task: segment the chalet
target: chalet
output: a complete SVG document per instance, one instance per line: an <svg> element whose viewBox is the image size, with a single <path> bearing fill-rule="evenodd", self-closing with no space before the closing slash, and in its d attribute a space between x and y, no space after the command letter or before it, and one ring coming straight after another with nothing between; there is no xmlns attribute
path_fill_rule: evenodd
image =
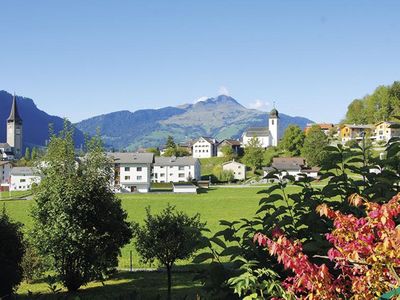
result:
<svg viewBox="0 0 400 300"><path fill-rule="evenodd" d="M245 180L246 178L246 165L243 164L234 160L232 161L226 162L222 164L222 169L225 171L232 171L234 176L234 179L237 180Z"/></svg>
<svg viewBox="0 0 400 300"><path fill-rule="evenodd" d="M242 142L244 147L246 147L252 138L257 138L262 148L266 148L272 146L277 146L279 139L278 135L279 119L279 115L278 111L274 108L269 115L269 127L257 127L249 128L243 133L242 138Z"/></svg>
<svg viewBox="0 0 400 300"><path fill-rule="evenodd" d="M208 158L213 157L217 155L217 144L218 144L217 140L209 137L201 137L195 141L193 145L192 156L195 158Z"/></svg>
<svg viewBox="0 0 400 300"><path fill-rule="evenodd" d="M222 141L217 145L217 156L219 157L223 157L224 155L222 151L222 148L226 146L231 147L233 151L234 154L239 155L241 154L241 145L240 141L231 139L226 139Z"/></svg>
<svg viewBox="0 0 400 300"><path fill-rule="evenodd" d="M189 182L193 180L200 180L201 176L200 171L200 163L198 159L191 157L156 157L153 165L152 172L151 181L159 183L168 182L172 182L176 183L183 182Z"/></svg>
<svg viewBox="0 0 400 300"><path fill-rule="evenodd" d="M386 121L382 121L376 124L375 125L375 130L374 132L375 136L374 136L376 141L383 141L388 142L391 138L396 137L400 137L400 123Z"/></svg>
<svg viewBox="0 0 400 300"><path fill-rule="evenodd" d="M340 138L343 143L344 143L350 140L362 140L362 133L364 133L372 135L374 132L375 127L372 125L363 125L349 124L345 124L340 127Z"/></svg>

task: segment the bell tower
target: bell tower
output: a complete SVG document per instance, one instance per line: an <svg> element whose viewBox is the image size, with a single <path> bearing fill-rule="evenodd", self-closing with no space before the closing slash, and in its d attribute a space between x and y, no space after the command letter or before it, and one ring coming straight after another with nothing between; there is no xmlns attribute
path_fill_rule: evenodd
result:
<svg viewBox="0 0 400 300"><path fill-rule="evenodd" d="M277 146L278 144L279 139L278 134L279 119L279 115L278 111L274 107L271 111L269 115L269 129L271 136L271 140L270 138L271 144L269 145L273 146Z"/></svg>
<svg viewBox="0 0 400 300"><path fill-rule="evenodd" d="M14 154L15 158L20 158L22 155L22 130L23 128L22 123L22 119L18 112L17 101L15 93L12 100L12 105L11 109L10 114L7 120L7 142L13 149Z"/></svg>

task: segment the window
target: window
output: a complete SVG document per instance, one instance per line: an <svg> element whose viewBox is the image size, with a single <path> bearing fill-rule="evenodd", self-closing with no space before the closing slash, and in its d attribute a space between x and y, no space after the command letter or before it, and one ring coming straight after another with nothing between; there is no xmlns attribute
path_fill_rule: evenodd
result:
<svg viewBox="0 0 400 300"><path fill-rule="evenodd" d="M239 165L238 168L239 169L242 167Z"/></svg>
<svg viewBox="0 0 400 300"><path fill-rule="evenodd" d="M160 169L163 169L164 167L165 166L160 166Z"/></svg>
<svg viewBox="0 0 400 300"><path fill-rule="evenodd" d="M126 172L130 171L130 167L126 167L125 166L124 171L128 171Z"/></svg>
<svg viewBox="0 0 400 300"><path fill-rule="evenodd" d="M139 172L142 171L142 167L137 167L137 171Z"/></svg>
<svg viewBox="0 0 400 300"><path fill-rule="evenodd" d="M179 165L178 170L184 170L184 166L180 166Z"/></svg>
<svg viewBox="0 0 400 300"><path fill-rule="evenodd" d="M173 173L170 173L169 176L173 176Z"/></svg>
<svg viewBox="0 0 400 300"><path fill-rule="evenodd" d="M162 173L161 172L160 177L164 177L165 175L166 174Z"/></svg>
<svg viewBox="0 0 400 300"><path fill-rule="evenodd" d="M125 178L124 176L125 180L130 180L130 176L125 176Z"/></svg>
<svg viewBox="0 0 400 300"><path fill-rule="evenodd" d="M274 120L270 120L272 121L272 125L274 125Z"/></svg>
<svg viewBox="0 0 400 300"><path fill-rule="evenodd" d="M26 179L20 179L20 181L21 183L26 182Z"/></svg>
<svg viewBox="0 0 400 300"><path fill-rule="evenodd" d="M241 175L241 172L236 173L239 175Z"/></svg>
<svg viewBox="0 0 400 300"><path fill-rule="evenodd" d="M137 176L137 180L142 180L142 176Z"/></svg>
<svg viewBox="0 0 400 300"><path fill-rule="evenodd" d="M178 177L179 175L179 178L183 178L184 177L184 173L179 173Z"/></svg>

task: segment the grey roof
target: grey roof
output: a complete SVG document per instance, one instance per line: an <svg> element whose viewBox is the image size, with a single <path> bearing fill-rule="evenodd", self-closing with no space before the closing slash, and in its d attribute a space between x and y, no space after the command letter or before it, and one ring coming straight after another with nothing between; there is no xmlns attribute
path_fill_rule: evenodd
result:
<svg viewBox="0 0 400 300"><path fill-rule="evenodd" d="M11 146L7 143L0 143L0 148L11 148Z"/></svg>
<svg viewBox="0 0 400 300"><path fill-rule="evenodd" d="M273 158L272 167L277 169L280 170L299 170L304 166L305 162L304 158L298 157L276 157L278 158Z"/></svg>
<svg viewBox="0 0 400 300"><path fill-rule="evenodd" d="M198 141L202 138L208 142L212 144L218 143L216 139L209 137L200 136L202 137L198 138L195 142L196 142Z"/></svg>
<svg viewBox="0 0 400 300"><path fill-rule="evenodd" d="M275 117L279 118L279 112L274 108L273 108L270 113L270 115L269 113L270 117Z"/></svg>
<svg viewBox="0 0 400 300"><path fill-rule="evenodd" d="M198 160L199 159L187 156L185 157L155 157L155 160L154 165L157 166L181 166L194 165Z"/></svg>
<svg viewBox="0 0 400 300"><path fill-rule="evenodd" d="M245 132L244 134L247 136L252 136L252 137L256 136L258 137L269 136L269 128L267 127L254 127L252 128L248 128Z"/></svg>
<svg viewBox="0 0 400 300"><path fill-rule="evenodd" d="M229 139L225 139L219 143L218 146L218 147L224 145L222 144L227 144L233 146L240 146L241 144L241 142L237 140Z"/></svg>
<svg viewBox="0 0 400 300"><path fill-rule="evenodd" d="M13 167L11 171L11 175L18 176L30 176L37 175L37 170L33 169L35 168L25 167Z"/></svg>
<svg viewBox="0 0 400 300"><path fill-rule="evenodd" d="M7 122L13 122L13 121L19 124L22 124L22 119L19 114L17 105L16 96L14 95L11 109L10 114L7 120Z"/></svg>
<svg viewBox="0 0 400 300"><path fill-rule="evenodd" d="M372 125L364 125L348 124L343 125L349 128L356 129L371 129L375 127Z"/></svg>
<svg viewBox="0 0 400 300"><path fill-rule="evenodd" d="M122 152L116 152L114 153L108 153L107 155L114 159L115 164L116 163L135 164L149 164L153 163L154 159L154 154L152 153L142 153Z"/></svg>
<svg viewBox="0 0 400 300"><path fill-rule="evenodd" d="M379 124L386 123L390 125L387 127L392 128L400 128L400 123L391 121L382 121L375 124L375 126L378 126Z"/></svg>
<svg viewBox="0 0 400 300"><path fill-rule="evenodd" d="M230 161L220 164L223 165L232 164L232 163L241 165L245 166L246 165L242 163L234 160Z"/></svg>

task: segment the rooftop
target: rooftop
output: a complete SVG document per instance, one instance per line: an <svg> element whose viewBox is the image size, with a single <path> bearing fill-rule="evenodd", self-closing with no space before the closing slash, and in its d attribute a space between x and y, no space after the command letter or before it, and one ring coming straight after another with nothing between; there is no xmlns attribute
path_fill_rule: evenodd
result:
<svg viewBox="0 0 400 300"><path fill-rule="evenodd" d="M192 157L186 156L188 157L155 157L154 165L157 166L181 166L194 165L198 159Z"/></svg>
<svg viewBox="0 0 400 300"><path fill-rule="evenodd" d="M113 158L115 163L136 164L148 164L153 163L154 159L154 154L152 153L143 153L123 152L116 152L114 153L106 153L109 157Z"/></svg>
<svg viewBox="0 0 400 300"><path fill-rule="evenodd" d="M267 127L254 127L252 128L248 128L244 133L244 135L253 137L255 136L260 137L265 136L269 136L269 128Z"/></svg>

